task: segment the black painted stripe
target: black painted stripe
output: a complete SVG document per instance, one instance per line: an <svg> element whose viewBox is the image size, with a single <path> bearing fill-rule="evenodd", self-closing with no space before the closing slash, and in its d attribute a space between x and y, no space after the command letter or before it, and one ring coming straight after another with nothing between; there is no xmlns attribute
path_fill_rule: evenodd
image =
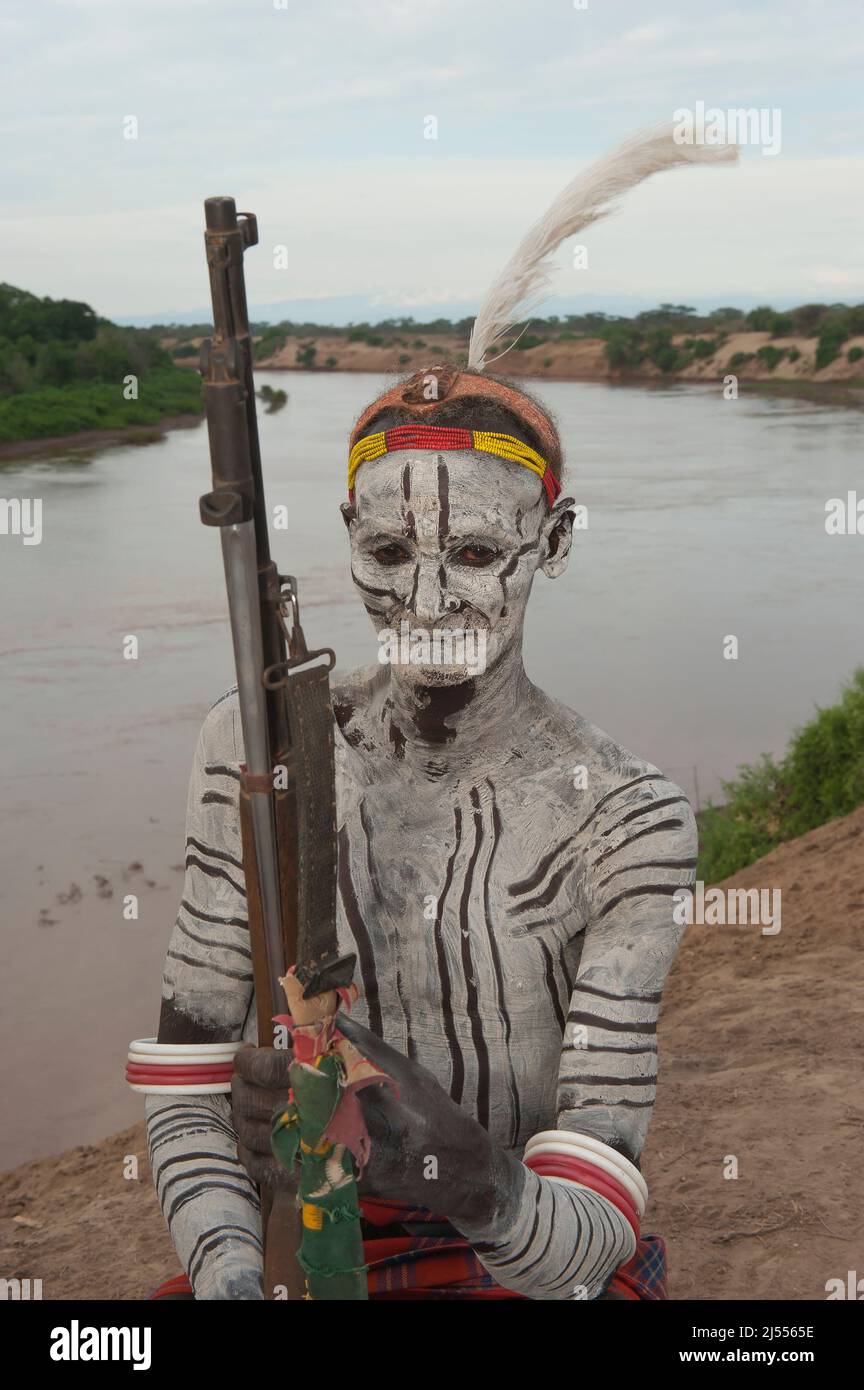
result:
<svg viewBox="0 0 864 1390"><path fill-rule="evenodd" d="M657 1023L640 1022L636 1023L610 1020L591 1013L571 1010L567 1018L567 1023L583 1023L588 1026L614 1032L630 1032L640 1035L652 1035L657 1033Z"/></svg>
<svg viewBox="0 0 864 1390"><path fill-rule="evenodd" d="M682 795L655 800L645 803L641 803L613 826L602 832L600 838L607 838L627 824L655 811L674 805L689 805L689 801Z"/></svg>
<svg viewBox="0 0 864 1390"><path fill-rule="evenodd" d="M343 825L338 832L338 883L347 922L357 948L358 961L369 1018L369 1027L378 1037L383 1037L383 1022L378 989L378 983L375 959L370 937L360 912L350 872L350 843L347 827Z"/></svg>
<svg viewBox="0 0 864 1390"><path fill-rule="evenodd" d="M182 1192L177 1195L165 1215L166 1222L170 1226L176 1216L183 1207L200 1196L216 1190L224 1190L239 1197L250 1205L255 1211L259 1211L259 1201L255 1188L247 1189L228 1182L207 1181L196 1184L193 1188Z"/></svg>
<svg viewBox="0 0 864 1390"><path fill-rule="evenodd" d="M372 851L372 829L364 799L360 805L360 822L365 839L367 872L376 902L384 908L384 901ZM409 1004L405 996L402 977L401 964L397 949L395 963L397 996L404 1016L407 1045L407 1055L412 1059L416 1057L416 1045L413 1038ZM398 927L394 932L398 949Z"/></svg>
<svg viewBox="0 0 864 1390"><path fill-rule="evenodd" d="M561 852L573 844L574 837L570 836L555 847L546 855L542 858L534 872L526 878L510 885L507 890L510 896L517 896L524 892L532 892L537 889L555 860Z"/></svg>
<svg viewBox="0 0 864 1390"><path fill-rule="evenodd" d="M612 1108L630 1108L634 1109L651 1108L655 1103L654 1099L647 1101L635 1101L623 1098L610 1101L592 1098L580 1100L577 1107L566 1107L570 1108L595 1108L599 1107Z"/></svg>
<svg viewBox="0 0 864 1390"><path fill-rule="evenodd" d="M221 942L197 934L185 925L178 915L176 924L180 932L189 939L205 946L212 950L221 950L233 952L246 958L251 961L252 957L249 949L239 945Z"/></svg>
<svg viewBox="0 0 864 1390"><path fill-rule="evenodd" d="M540 948L544 961L544 977L547 990L561 1035L564 1034L566 1023L566 1017L559 998L552 956L545 942L539 941Z"/></svg>
<svg viewBox="0 0 864 1390"><path fill-rule="evenodd" d="M668 829L684 827L684 822L677 818L671 818L647 827L630 836L620 844L607 849L594 860L592 867L596 868L601 863L613 855L619 853L624 849L628 848L637 840L649 835L656 834Z"/></svg>
<svg viewBox="0 0 864 1390"><path fill-rule="evenodd" d="M612 879L625 873L629 873L647 869L674 868L694 868L698 860L694 857L685 859L656 860L650 862L624 866L614 870L605 876L597 885L597 889L601 888Z"/></svg>
<svg viewBox="0 0 864 1390"><path fill-rule="evenodd" d="M188 1268L189 1278L194 1287L198 1275L208 1256L220 1247L233 1240L245 1244L251 1245L260 1254L263 1249L260 1238L253 1231L241 1226L231 1225L219 1227L210 1228L199 1236L191 1253Z"/></svg>
<svg viewBox="0 0 864 1390"><path fill-rule="evenodd" d="M512 1022L506 1005L504 976L498 944L493 930L490 900L490 881L493 862L499 845L503 826L495 795L495 785L487 778L487 783L492 799L492 842L484 876L483 891L484 917L488 946L495 979L498 1010L503 1029L505 1053L507 1061L507 1086L511 1104L510 1146L515 1146L521 1126L521 1114L519 1096L511 1052Z"/></svg>
<svg viewBox="0 0 864 1390"><path fill-rule="evenodd" d="M539 907L548 907L557 895L561 887L575 862L575 856L571 856L552 876L545 890L541 893L534 897L512 906L507 910L512 914L517 915Z"/></svg>
<svg viewBox="0 0 864 1390"><path fill-rule="evenodd" d="M596 921L600 920L622 902L629 899L647 896L671 896L683 889L686 885L675 884L671 885L642 885L629 888L618 893L606 903L594 919Z"/></svg>
<svg viewBox="0 0 864 1390"><path fill-rule="evenodd" d="M465 1068L455 1029L452 999L452 989L442 934L442 925L446 900L452 885L455 861L461 844L462 824L461 810L457 805L454 809L455 843L446 867L444 887L438 901L438 907L434 927L434 941L440 984L444 1032L447 1040L451 1059L451 1077L450 1094L454 1100L460 1099L464 1088Z"/></svg>
<svg viewBox="0 0 864 1390"><path fill-rule="evenodd" d="M662 991L647 993L619 993L606 990L582 980L577 980L576 987L582 992L618 1002L622 1001L632 1002L659 1003L662 998Z"/></svg>
<svg viewBox="0 0 864 1390"><path fill-rule="evenodd" d="M231 767L225 764L205 764L205 774L212 776L227 776L235 780L239 781L240 775L239 769Z"/></svg>
<svg viewBox="0 0 864 1390"><path fill-rule="evenodd" d="M216 804L221 804L229 806L234 806L237 804L235 799L216 791L206 791L201 799L201 805Z"/></svg>
<svg viewBox="0 0 864 1390"><path fill-rule="evenodd" d="M224 870L206 863L194 855L187 854L185 862L186 869L194 865L209 877L220 878L228 883L241 897L246 898L245 888L238 883Z"/></svg>
<svg viewBox="0 0 864 1390"><path fill-rule="evenodd" d="M248 919L241 917L224 917L210 913L198 908L184 898L179 905L193 916L203 921L207 921L217 925L234 926L248 929Z"/></svg>
<svg viewBox="0 0 864 1390"><path fill-rule="evenodd" d="M217 963L211 959L203 960L197 960L173 949L169 949L167 953L168 958L194 967L201 970L210 971L221 976L247 983L253 981L253 975L251 971L244 972L235 970Z"/></svg>
<svg viewBox="0 0 864 1390"><path fill-rule="evenodd" d="M232 866L242 870L244 866L241 860L224 851L216 850L191 835L187 836L186 847L188 849L190 845L209 857L231 864Z"/></svg>
<svg viewBox="0 0 864 1390"><path fill-rule="evenodd" d="M476 787L470 787L469 798L473 809L474 843L465 874L459 907L460 940L463 971L466 991L466 1003L477 1066L477 1120L487 1130L489 1123L489 1090L490 1078L489 1055L481 1021L478 995L471 952L469 924L469 905L475 870L484 837L483 822L479 793ZM453 1096L453 1100L461 1100L461 1095Z"/></svg>
<svg viewBox="0 0 864 1390"><path fill-rule="evenodd" d="M657 1073L653 1073L646 1077L630 1078L602 1075L582 1075L571 1077L560 1077L559 1085L582 1085L586 1086L593 1085L601 1086L605 1085L624 1086L652 1086L656 1084L657 1078Z"/></svg>
<svg viewBox="0 0 864 1390"><path fill-rule="evenodd" d="M583 822L576 833L581 834L595 818L599 812L610 800L629 789L647 781L666 780L660 772L654 772L641 775L635 779L618 787L607 793L596 803L586 821Z"/></svg>

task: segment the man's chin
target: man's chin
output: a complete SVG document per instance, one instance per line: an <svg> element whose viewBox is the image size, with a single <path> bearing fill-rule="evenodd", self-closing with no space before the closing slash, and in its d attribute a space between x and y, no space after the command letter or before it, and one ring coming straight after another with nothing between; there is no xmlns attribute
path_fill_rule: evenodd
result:
<svg viewBox="0 0 864 1390"><path fill-rule="evenodd" d="M415 664L406 665L392 665L392 676L400 685L413 689L436 687L442 688L454 686L477 680L483 673L477 666L461 664Z"/></svg>

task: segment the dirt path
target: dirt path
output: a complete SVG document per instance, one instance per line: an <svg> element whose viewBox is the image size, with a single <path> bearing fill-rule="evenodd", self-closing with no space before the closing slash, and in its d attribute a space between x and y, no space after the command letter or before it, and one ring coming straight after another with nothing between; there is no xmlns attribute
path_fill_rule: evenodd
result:
<svg viewBox="0 0 864 1390"><path fill-rule="evenodd" d="M864 1100L861 1085L864 1009L860 946L864 919L864 808L779 849L727 882L734 887L782 888L782 930L772 937L752 926L690 927L670 981L661 1022L661 1084L643 1166L652 1192L650 1228L665 1234L670 1248L671 1296L677 1299L824 1299L826 1281L856 1269L864 1277L864 1176L861 1159ZM110 1138L0 1175L0 1274L42 1280L44 1298L137 1299L178 1268L149 1180L141 1124ZM138 1158L138 1180L124 1177L127 1155ZM723 1176L737 1159L738 1178Z"/></svg>

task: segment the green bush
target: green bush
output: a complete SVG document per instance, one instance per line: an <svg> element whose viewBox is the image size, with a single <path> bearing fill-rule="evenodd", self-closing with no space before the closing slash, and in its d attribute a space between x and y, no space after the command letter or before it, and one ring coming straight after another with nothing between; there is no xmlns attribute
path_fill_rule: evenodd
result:
<svg viewBox="0 0 864 1390"><path fill-rule="evenodd" d="M253 362L266 360L275 355L285 347L287 336L285 332L277 329L268 329L259 340L253 341L252 350Z"/></svg>
<svg viewBox="0 0 864 1390"><path fill-rule="evenodd" d="M756 357L761 362L770 370L774 369L784 357L786 354L785 350L776 348L771 345L764 345L757 350Z"/></svg>
<svg viewBox="0 0 864 1390"><path fill-rule="evenodd" d="M647 336L647 356L665 375L684 365L679 350L672 341L672 331L668 328L663 327L652 330Z"/></svg>
<svg viewBox="0 0 864 1390"><path fill-rule="evenodd" d="M864 802L864 668L858 668L835 705L817 711L816 715L794 735L784 756L779 762L766 755L756 766L744 765L737 779L722 784L726 800L722 806L710 806L700 814L700 856L697 875L706 882L716 882L740 870L780 844L852 811Z"/></svg>
<svg viewBox="0 0 864 1390"><path fill-rule="evenodd" d="M729 370L734 373L742 366L753 358L754 354L740 351L732 355L727 365Z"/></svg>
<svg viewBox="0 0 864 1390"><path fill-rule="evenodd" d="M623 320L603 326L601 332L605 345L604 350L610 366L615 369L634 369L642 363L645 357L645 349L642 335L632 323Z"/></svg>
<svg viewBox="0 0 864 1390"><path fill-rule="evenodd" d="M748 328L754 331L761 331L772 332L777 312L770 306L761 306L747 313L745 321Z"/></svg>
<svg viewBox="0 0 864 1390"><path fill-rule="evenodd" d="M792 347L788 349L787 356L789 362L794 362L800 359L801 353L797 347Z"/></svg>
<svg viewBox="0 0 864 1390"><path fill-rule="evenodd" d="M858 361L864 356L864 349L861 347L856 345L848 350L847 355L847 359L850 364Z"/></svg>
<svg viewBox="0 0 864 1390"><path fill-rule="evenodd" d="M693 340L687 340L684 344L685 348L692 348L694 355L697 359L706 359L714 356L720 345L720 338L698 338Z"/></svg>
<svg viewBox="0 0 864 1390"><path fill-rule="evenodd" d="M97 382L75 382L63 387L48 386L0 399L0 440L5 442L62 436L88 430L124 428L129 426L157 424L163 417L202 412L201 383L197 373L178 367L170 367L141 376L138 400L126 400L123 395L122 377L113 383Z"/></svg>
<svg viewBox="0 0 864 1390"><path fill-rule="evenodd" d="M817 372L828 365L838 356L842 344L850 335L848 324L843 317L831 317L824 323L820 332L818 341L815 364Z"/></svg>

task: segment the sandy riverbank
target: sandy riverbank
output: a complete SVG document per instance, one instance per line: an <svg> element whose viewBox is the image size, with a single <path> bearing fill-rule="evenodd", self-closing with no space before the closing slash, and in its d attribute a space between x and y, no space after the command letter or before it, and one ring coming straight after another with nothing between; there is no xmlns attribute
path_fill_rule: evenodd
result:
<svg viewBox="0 0 864 1390"><path fill-rule="evenodd" d="M64 451L85 452L118 444L143 445L160 441L170 430L193 427L201 423L204 415L187 413L181 415L165 417L155 424L78 432L69 435L0 443L0 460L19 459Z"/></svg>
<svg viewBox="0 0 864 1390"><path fill-rule="evenodd" d="M806 388L818 388L829 403L851 403L864 398L864 359L850 362L847 354L855 348L864 349L864 336L847 339L835 360L817 372L815 363L818 339L801 337L773 338L768 331L731 333L712 356L695 360L679 371L666 374L648 360L636 370L620 371L609 366L603 339L595 338L543 342L524 351L516 345L498 364L505 375L539 379L618 383L719 382L732 371L744 386L753 383L778 384L788 392L806 394ZM310 370L308 360L297 360L302 351L311 344L316 348L312 370L407 374L435 362L453 360L468 346L451 335L431 335L408 342L408 338L378 345L349 341L346 336L322 334L311 338L288 338L282 350L256 363L256 369L275 371ZM767 346L785 354L773 368L757 354ZM672 338L678 347L685 342L685 334ZM195 365L196 358L185 358L177 363ZM175 340L166 338L163 345L170 348ZM843 393L830 389L843 385ZM422 341L421 349L413 344Z"/></svg>
<svg viewBox="0 0 864 1390"><path fill-rule="evenodd" d="M757 927L690 927L668 984L661 1023L661 1083L643 1165L652 1195L649 1228L663 1233L669 1244L673 1299L824 1300L826 1281L864 1268L864 1176L859 1158L864 1109L860 1093L864 1008L860 946L864 920L864 807L771 853L725 886L782 888L782 931L764 938ZM96 1144L73 1149L0 1175L0 1265L7 1277L42 1279L44 1298L137 1299L178 1268L150 1183L141 1124ZM138 1180L124 1176L130 1155L138 1160ZM738 1178L725 1178L731 1156L738 1161Z"/></svg>

